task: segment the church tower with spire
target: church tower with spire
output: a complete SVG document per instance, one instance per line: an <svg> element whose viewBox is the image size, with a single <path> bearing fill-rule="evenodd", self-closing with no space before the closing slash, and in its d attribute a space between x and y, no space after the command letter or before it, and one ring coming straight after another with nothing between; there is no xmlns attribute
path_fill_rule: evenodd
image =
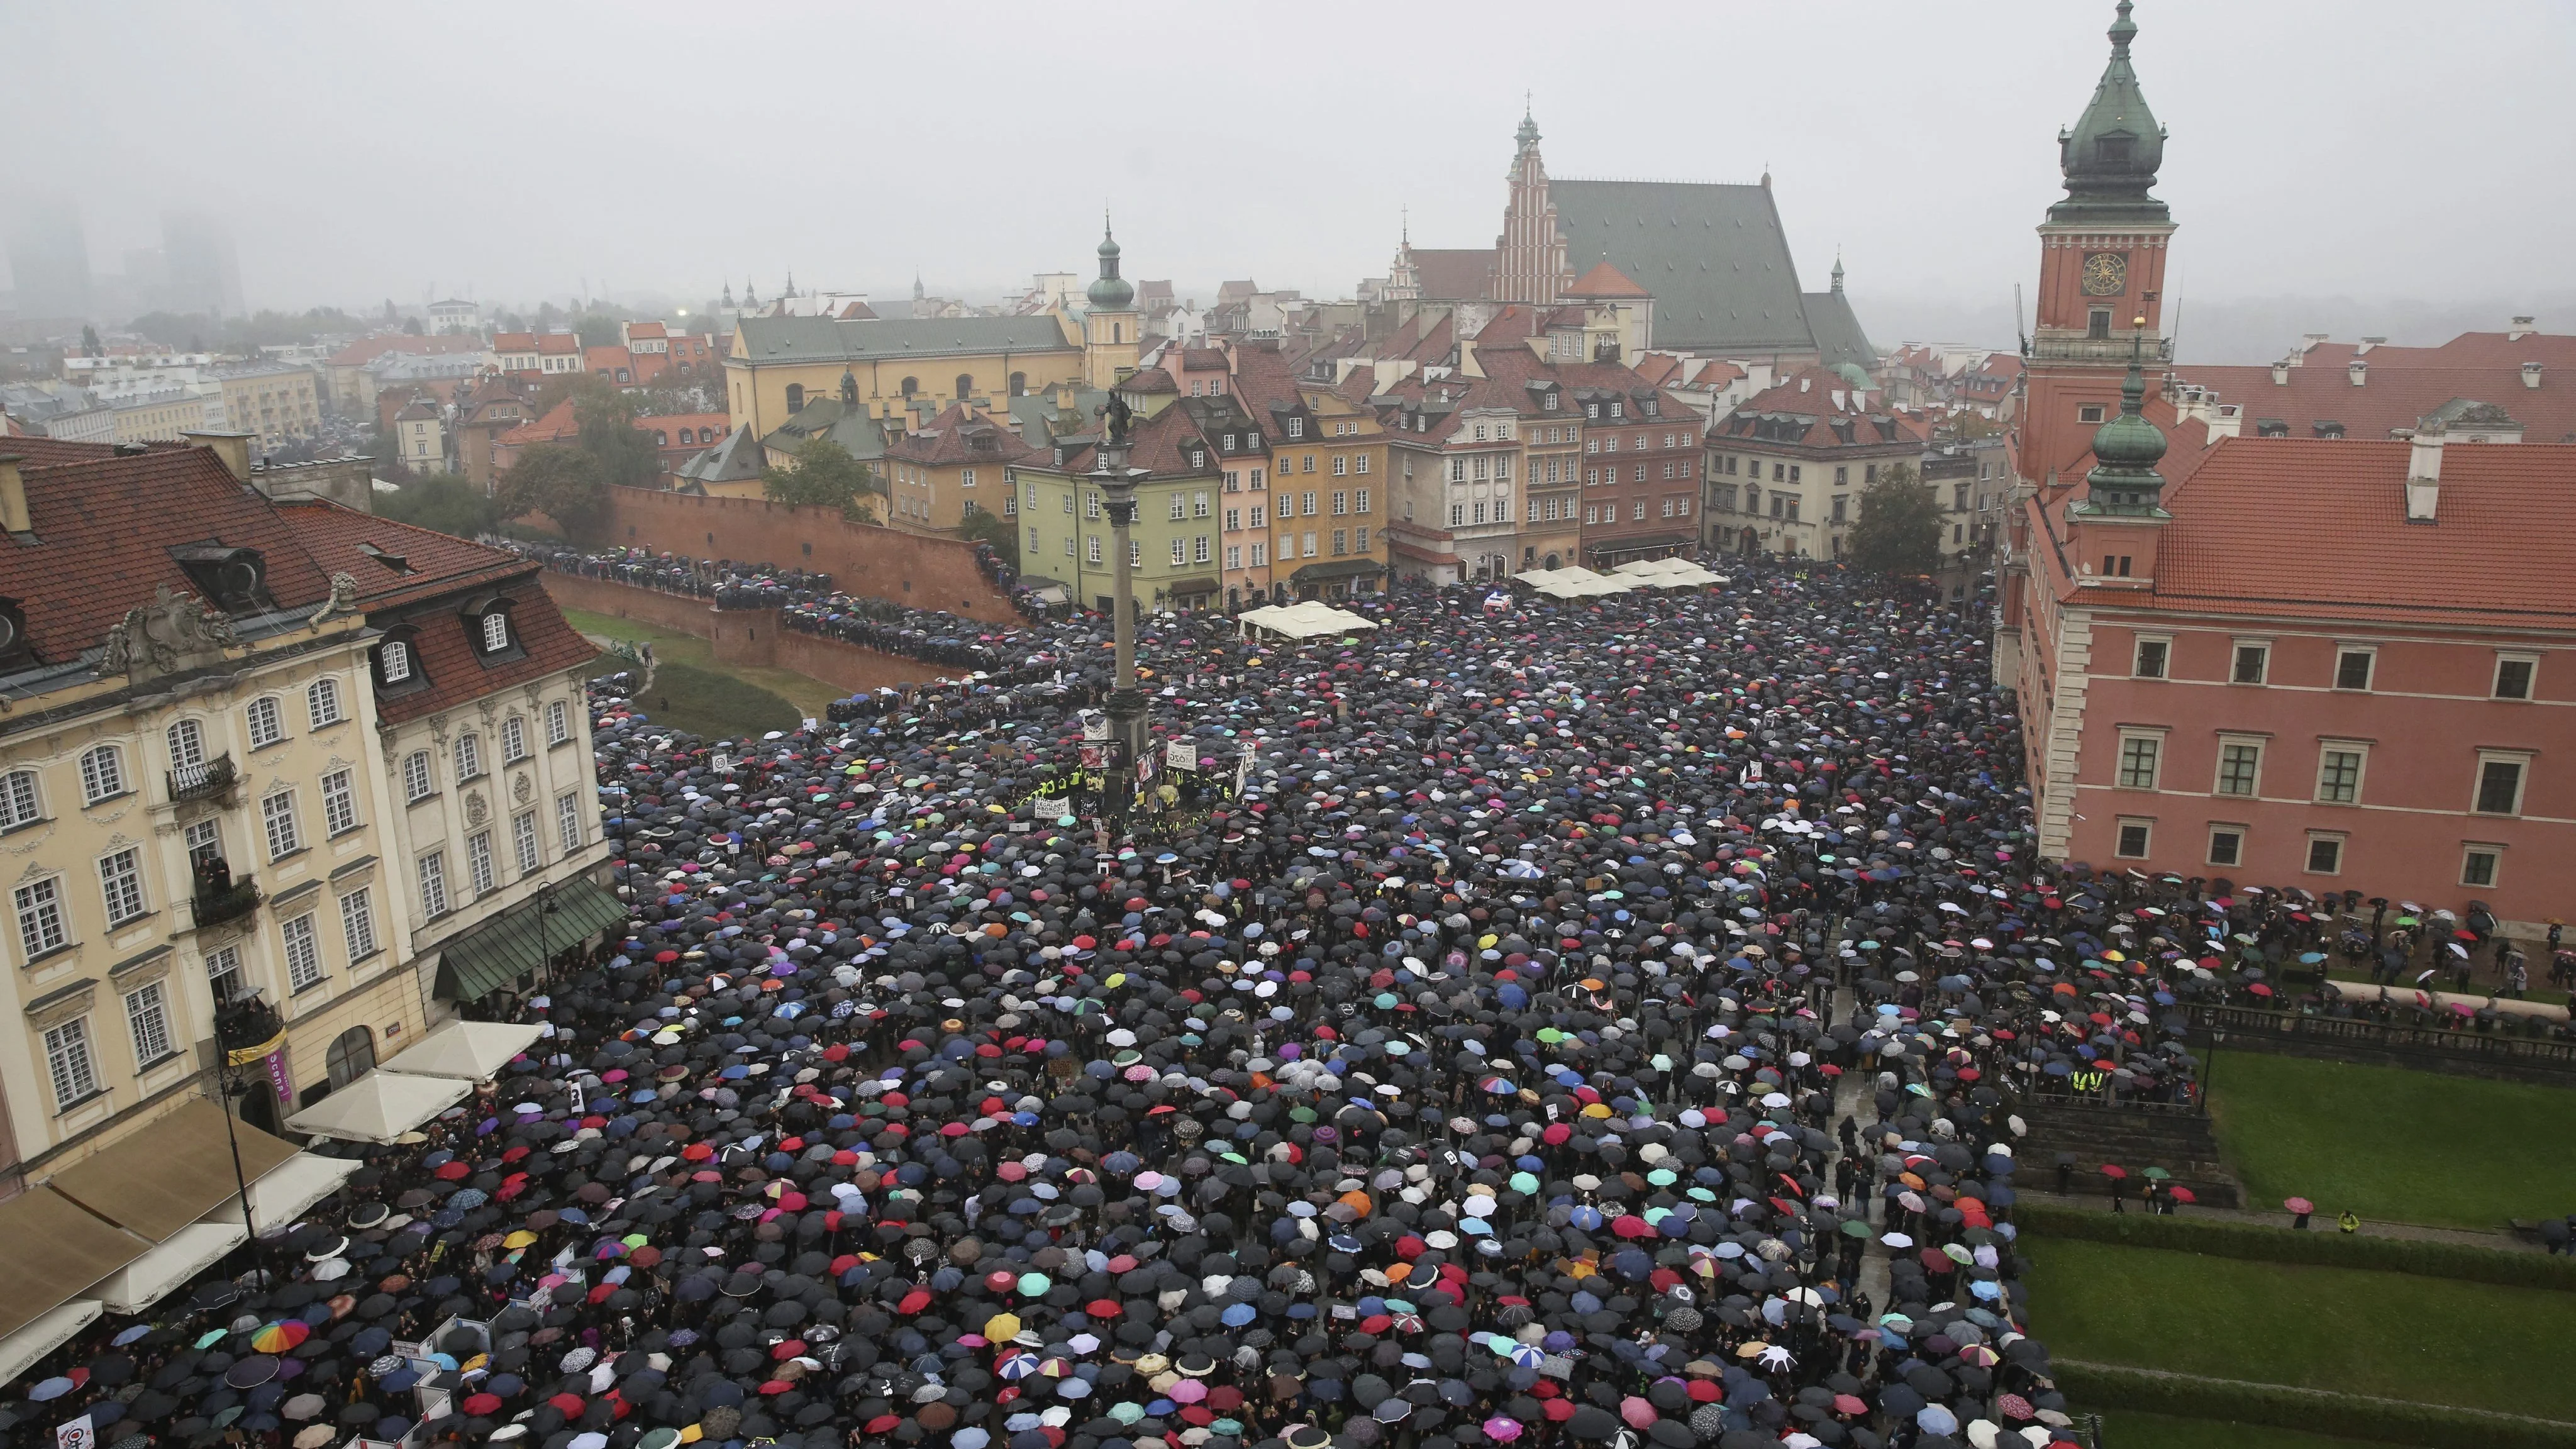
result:
<svg viewBox="0 0 2576 1449"><path fill-rule="evenodd" d="M2122 407L2122 380L2170 361L2170 345L2160 330L2165 271L2173 222L2166 204L2152 195L2167 138L2145 101L2129 52L2137 32L2131 0L2119 0L2109 34L2111 54L2090 102L2075 125L2058 136L2065 194L2039 226L2042 254L2033 332L2027 341L2027 402L2024 412L2024 472L2033 481L2070 489L2092 441Z"/></svg>
<svg viewBox="0 0 2576 1449"><path fill-rule="evenodd" d="M1559 302L1563 289L1571 280L1565 241L1559 231L1556 211L1548 196L1548 179L1539 147L1540 133L1527 106L1516 136L1517 150L1508 179L1510 189L1503 234L1498 238L1495 274L1490 290L1491 300L1551 306Z"/></svg>
<svg viewBox="0 0 2576 1449"><path fill-rule="evenodd" d="M1135 287L1120 275L1122 251L1104 214L1104 237L1097 249L1099 274L1086 291L1086 307L1081 318L1086 386L1107 391L1135 371L1140 357L1142 315L1134 307Z"/></svg>

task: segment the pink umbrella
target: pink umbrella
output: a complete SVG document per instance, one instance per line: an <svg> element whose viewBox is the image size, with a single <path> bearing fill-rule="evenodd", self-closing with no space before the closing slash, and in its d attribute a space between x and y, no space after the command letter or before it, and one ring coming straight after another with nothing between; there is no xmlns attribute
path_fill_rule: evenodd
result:
<svg viewBox="0 0 2576 1449"><path fill-rule="evenodd" d="M1648 1401L1638 1396L1631 1395L1623 1398L1619 1410L1622 1420L1632 1427L1644 1430L1658 1419L1657 1412Z"/></svg>
<svg viewBox="0 0 2576 1449"><path fill-rule="evenodd" d="M1509 1443L1518 1439L1523 1431L1523 1425L1516 1420L1500 1415L1495 1415L1483 1423L1483 1430L1488 1437L1498 1442Z"/></svg>
<svg viewBox="0 0 2576 1449"><path fill-rule="evenodd" d="M1168 1390L1168 1396L1176 1402L1186 1404L1203 1402L1207 1396L1207 1388L1201 1380L1184 1378Z"/></svg>

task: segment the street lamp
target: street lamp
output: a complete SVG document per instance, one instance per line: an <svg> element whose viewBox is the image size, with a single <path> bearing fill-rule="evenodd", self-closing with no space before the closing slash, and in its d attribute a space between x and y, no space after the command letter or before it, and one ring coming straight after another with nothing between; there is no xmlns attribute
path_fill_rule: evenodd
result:
<svg viewBox="0 0 2576 1449"><path fill-rule="evenodd" d="M2201 1109L2204 1115L2208 1114L2215 1080L2215 1065L2219 1054L2218 1049L2225 1041L2226 1033L2223 1027L2213 1026L2210 1032L2212 1047L2209 1057L2207 1074L2202 1084Z"/></svg>
<svg viewBox="0 0 2576 1449"><path fill-rule="evenodd" d="M1111 739L1105 807L1114 831L1122 831L1135 793L1134 771L1142 755L1144 702L1135 681L1135 625L1133 565L1130 533L1137 511L1136 489L1148 471L1128 467L1130 416L1124 401L1112 395L1093 476L1102 492L1113 532L1115 674L1108 702Z"/></svg>

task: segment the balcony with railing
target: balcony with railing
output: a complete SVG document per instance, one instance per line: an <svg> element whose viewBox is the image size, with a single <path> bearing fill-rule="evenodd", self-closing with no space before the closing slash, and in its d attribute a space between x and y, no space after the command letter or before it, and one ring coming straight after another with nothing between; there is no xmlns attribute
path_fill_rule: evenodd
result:
<svg viewBox="0 0 2576 1449"><path fill-rule="evenodd" d="M231 790L238 778L237 768L229 752L193 765L183 765L167 772L169 799L175 804L221 797Z"/></svg>
<svg viewBox="0 0 2576 1449"><path fill-rule="evenodd" d="M2125 363L2131 359L2138 332L2130 329L2115 329L2105 336L2093 336L2083 332L2055 329L2041 329L2032 337L2029 354L2033 359L2107 363ZM2169 363L2172 359L2171 340L2146 333L2138 359L2147 364Z"/></svg>
<svg viewBox="0 0 2576 1449"><path fill-rule="evenodd" d="M193 897L191 906L193 927L202 929L241 918L256 909L263 899L254 878L246 876L234 880L220 889L201 887Z"/></svg>

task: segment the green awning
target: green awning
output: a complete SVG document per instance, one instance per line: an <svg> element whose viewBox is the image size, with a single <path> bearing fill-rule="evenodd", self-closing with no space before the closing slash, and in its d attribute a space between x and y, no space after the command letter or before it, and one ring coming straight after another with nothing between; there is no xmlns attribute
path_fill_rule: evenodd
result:
<svg viewBox="0 0 2576 1449"><path fill-rule="evenodd" d="M587 878L577 878L555 889L548 897L531 898L437 948L441 954L434 995L445 1000L477 1000L497 990L509 989L536 972L541 962L581 943L626 919L628 909L608 891Z"/></svg>

